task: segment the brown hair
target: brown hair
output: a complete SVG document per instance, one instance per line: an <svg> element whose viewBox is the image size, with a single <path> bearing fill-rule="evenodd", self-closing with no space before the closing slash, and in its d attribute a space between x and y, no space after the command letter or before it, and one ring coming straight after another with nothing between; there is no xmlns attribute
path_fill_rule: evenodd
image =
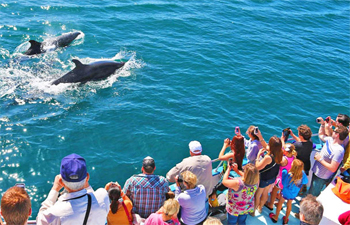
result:
<svg viewBox="0 0 350 225"><path fill-rule="evenodd" d="M342 125L346 127L349 126L349 116L345 114L338 114L337 119L338 117L338 122L342 124Z"/></svg>
<svg viewBox="0 0 350 225"><path fill-rule="evenodd" d="M243 136L234 136L232 139L230 146L231 150L237 152L244 152L245 150L244 140Z"/></svg>
<svg viewBox="0 0 350 225"><path fill-rule="evenodd" d="M259 140L258 136L256 136L254 132L255 126L252 125L248 127L250 128L247 129L247 133L249 133L253 138L253 140Z"/></svg>
<svg viewBox="0 0 350 225"><path fill-rule="evenodd" d="M259 180L259 170L253 164L249 163L244 166L244 173L243 180L245 185L253 185L258 184Z"/></svg>
<svg viewBox="0 0 350 225"><path fill-rule="evenodd" d="M31 210L31 203L30 198L27 192L22 188L15 186L8 189L3 196L1 200L1 212L7 224L8 225L21 225L26 224L29 214Z"/></svg>
<svg viewBox="0 0 350 225"><path fill-rule="evenodd" d="M276 136L274 136L270 138L269 143L269 151L271 156L272 154L274 158L276 163L279 164L281 164L283 155L282 146L282 144L281 139Z"/></svg>
<svg viewBox="0 0 350 225"><path fill-rule="evenodd" d="M345 140L348 135L348 131L347 128L341 125L339 126L338 126L334 129L334 133L335 132L339 134L339 138L341 141Z"/></svg>
<svg viewBox="0 0 350 225"><path fill-rule="evenodd" d="M292 176L290 183L293 182L297 185L297 182L301 179L302 179L303 174L304 164L301 160L297 159L294 159L291 165L289 172Z"/></svg>
<svg viewBox="0 0 350 225"><path fill-rule="evenodd" d="M300 125L298 128L298 132L300 136L302 136L305 140L309 140L311 138L312 134L312 132L310 128L306 125Z"/></svg>
<svg viewBox="0 0 350 225"><path fill-rule="evenodd" d="M119 200L121 195L121 189L120 191L119 187L111 187L108 191L109 198L111 201L110 208L112 213L115 214L117 212L119 204Z"/></svg>

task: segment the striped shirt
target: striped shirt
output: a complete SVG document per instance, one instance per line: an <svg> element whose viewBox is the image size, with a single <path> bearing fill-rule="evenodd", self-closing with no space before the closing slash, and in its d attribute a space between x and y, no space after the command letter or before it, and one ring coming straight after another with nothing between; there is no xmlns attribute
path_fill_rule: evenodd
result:
<svg viewBox="0 0 350 225"><path fill-rule="evenodd" d="M320 154L322 157L321 159L325 160L327 163L331 163L333 161L340 163L341 163L342 160L344 156L344 149L341 145L337 144L333 144L333 140L332 137L326 137L325 140L326 142L321 151ZM314 165L312 169L312 170L316 176L322 179L329 179L334 173L323 166L319 161L315 161Z"/></svg>
<svg viewBox="0 0 350 225"><path fill-rule="evenodd" d="M163 204L165 200L166 194L169 190L169 185L167 181L163 176L154 175L138 174L140 175L135 175L129 178L126 182L124 186L123 192L128 196L133 203L133 213L137 213L143 218L147 218L151 213L155 213Z"/></svg>

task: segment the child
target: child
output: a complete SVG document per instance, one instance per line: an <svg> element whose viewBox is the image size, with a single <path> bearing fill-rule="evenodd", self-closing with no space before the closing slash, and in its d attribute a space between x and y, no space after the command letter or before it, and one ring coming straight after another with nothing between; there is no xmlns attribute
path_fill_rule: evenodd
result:
<svg viewBox="0 0 350 225"><path fill-rule="evenodd" d="M292 166L289 172L285 169L282 172L282 182L283 188L281 192L282 195L278 203L276 211L276 214L270 213L269 216L274 223L277 223L278 217L281 210L283 202L287 199L287 203L286 216L283 217L283 224L288 224L289 219L288 218L291 211L292 206L292 202L298 194L302 186L302 185L307 184L308 180L307 176L303 170L304 164L301 160L296 159L292 162Z"/></svg>
<svg viewBox="0 0 350 225"><path fill-rule="evenodd" d="M278 174L276 179L275 184L271 193L270 201L264 205L268 208L268 209L273 210L273 205L277 195L283 189L282 178L282 173L283 169L286 169L288 171L290 170L292 162L296 158L297 152L295 151L295 147L293 144L287 143L284 147L283 152L285 160L282 160L282 164L280 167L279 174Z"/></svg>

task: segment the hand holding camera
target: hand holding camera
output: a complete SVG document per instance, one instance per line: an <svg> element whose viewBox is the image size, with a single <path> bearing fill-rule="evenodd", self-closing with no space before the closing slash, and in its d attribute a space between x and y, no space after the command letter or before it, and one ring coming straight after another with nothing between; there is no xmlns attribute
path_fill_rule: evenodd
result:
<svg viewBox="0 0 350 225"><path fill-rule="evenodd" d="M254 134L257 135L259 134L259 129L260 128L256 127L254 129Z"/></svg>
<svg viewBox="0 0 350 225"><path fill-rule="evenodd" d="M180 184L183 183L183 177L181 174L175 177L176 183L177 186L180 187Z"/></svg>
<svg viewBox="0 0 350 225"><path fill-rule="evenodd" d="M318 117L316 120L317 123L322 124L324 120L323 119L322 117Z"/></svg>
<svg viewBox="0 0 350 225"><path fill-rule="evenodd" d="M227 137L224 141L224 145L229 146L231 143L230 139L228 138Z"/></svg>
<svg viewBox="0 0 350 225"><path fill-rule="evenodd" d="M283 129L282 133L282 137L285 139L283 139L285 143L287 141L290 134L290 128L288 127L284 129Z"/></svg>
<svg viewBox="0 0 350 225"><path fill-rule="evenodd" d="M229 166L231 167L233 164L233 159L231 157L229 160Z"/></svg>
<svg viewBox="0 0 350 225"><path fill-rule="evenodd" d="M231 166L232 170L237 171L238 170L238 166L237 163L233 163Z"/></svg>
<svg viewBox="0 0 350 225"><path fill-rule="evenodd" d="M260 156L264 157L266 155L267 151L265 148L261 148L258 153L258 158Z"/></svg>

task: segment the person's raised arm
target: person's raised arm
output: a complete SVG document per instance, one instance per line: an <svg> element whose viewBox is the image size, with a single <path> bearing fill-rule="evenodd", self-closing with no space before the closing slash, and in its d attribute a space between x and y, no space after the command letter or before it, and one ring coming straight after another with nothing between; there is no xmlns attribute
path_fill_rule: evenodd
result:
<svg viewBox="0 0 350 225"><path fill-rule="evenodd" d="M234 154L232 153L226 154L225 156L225 151L230 144L230 140L231 139L227 138L224 141L224 143L219 155L219 159L223 161L225 160L225 161L229 159L230 158L232 158Z"/></svg>
<svg viewBox="0 0 350 225"><path fill-rule="evenodd" d="M318 117L317 119L319 120L321 125L320 125L318 133L319 139L323 142L325 142L325 139L324 138L326 137L325 132L325 122L322 117Z"/></svg>
<svg viewBox="0 0 350 225"><path fill-rule="evenodd" d="M222 184L228 188L230 188L236 191L238 190L239 186L239 182L238 178L229 179L229 175L232 168L232 167L233 166L229 165L223 177ZM237 165L236 163L236 167L238 167Z"/></svg>
<svg viewBox="0 0 350 225"><path fill-rule="evenodd" d="M329 115L326 119L324 126L325 124L325 135L328 136L332 136L333 131L332 127L333 127L332 123L334 120L333 121ZM328 119L328 123L327 121Z"/></svg>
<svg viewBox="0 0 350 225"><path fill-rule="evenodd" d="M263 159L260 160L260 156L261 156L267 151L263 148L259 150L256 161L255 165L258 170L261 170L262 169L267 165L272 162L272 160L270 156L269 155L265 155L263 158Z"/></svg>
<svg viewBox="0 0 350 225"><path fill-rule="evenodd" d="M262 135L260 131L260 129L257 131L259 132L254 134L259 138L259 140L263 147L264 148L266 149L267 148L267 144Z"/></svg>
<svg viewBox="0 0 350 225"><path fill-rule="evenodd" d="M280 140L281 138L282 145L284 149L285 147L285 142L284 138L285 140L284 132L282 132L281 136Z"/></svg>
<svg viewBox="0 0 350 225"><path fill-rule="evenodd" d="M300 142L301 142L301 139L293 133L291 129L290 130L290 134L295 141Z"/></svg>

